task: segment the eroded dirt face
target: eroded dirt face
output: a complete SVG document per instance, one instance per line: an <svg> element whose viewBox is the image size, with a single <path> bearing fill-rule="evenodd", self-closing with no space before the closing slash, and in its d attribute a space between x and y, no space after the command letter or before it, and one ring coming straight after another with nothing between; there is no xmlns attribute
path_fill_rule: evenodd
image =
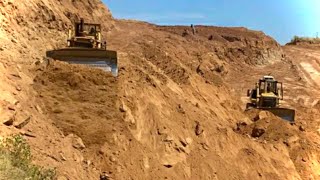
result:
<svg viewBox="0 0 320 180"><path fill-rule="evenodd" d="M226 28L198 26L196 34L192 34L190 27L179 26L161 27L136 21L114 20L100 1L54 1L44 0L14 1L6 0L0 3L0 20L5 23L0 28L0 36L5 41L0 42L1 63L0 68L1 112L8 112L8 105L15 108L17 120L25 120L24 115L32 116L32 120L21 129L4 126L0 128L3 135L18 131L26 136L33 150L35 164L57 168L58 175L71 179L97 179L104 170L115 179L313 179L319 179L319 110L318 95L319 85L318 78L320 51L317 47L291 46L281 47L271 38L262 33L241 28ZM99 70L56 62L48 65L40 62L46 49L64 46L67 26L81 15L79 11L85 9L81 14L88 20L102 22L110 49L117 50L119 57L119 77L115 78ZM283 106L296 109L296 124L292 125L269 114L263 115L256 111L244 113L246 90L251 88L257 80L266 74L270 74L284 83L285 94Z"/></svg>

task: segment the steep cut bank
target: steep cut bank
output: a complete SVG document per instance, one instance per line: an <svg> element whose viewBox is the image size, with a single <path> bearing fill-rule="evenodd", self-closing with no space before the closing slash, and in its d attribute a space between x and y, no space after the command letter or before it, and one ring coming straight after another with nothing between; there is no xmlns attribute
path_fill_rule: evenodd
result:
<svg viewBox="0 0 320 180"><path fill-rule="evenodd" d="M73 25L73 22L81 17L85 18L90 21L102 23L104 29L107 30L113 27L113 20L110 12L104 4L99 0L79 0L75 1L65 0L1 0L0 5L0 45L2 57L1 58L9 62L16 62L23 63L31 61L27 59L37 59L41 60L46 50L65 46L67 35L67 29Z"/></svg>
<svg viewBox="0 0 320 180"><path fill-rule="evenodd" d="M258 119L253 115L244 115L241 97L247 87L252 85L260 76L271 68L277 67L277 77L282 76L279 66L290 68L294 62L287 59L281 47L271 38L260 32L251 31L243 28L196 27L197 32L194 36L189 27L164 27L135 21L113 20L107 9L98 1L60 1L31 0L27 1L2 1L0 18L8 24L1 27L1 38L7 43L1 51L1 88L1 102L8 102L15 108L16 120L21 120L18 114L32 115L32 120L20 130L11 126L1 126L1 131L11 133L17 131L25 135L32 147L36 163L45 166L57 168L58 176L70 179L97 179L103 170L115 179L288 179L318 179L319 155L316 142L319 135L313 128L302 134L297 125L292 126L270 115L261 114ZM119 51L119 77L115 78L99 70L57 62L48 64L37 62L47 49L64 46L66 28L74 19L78 19L80 15L89 21L102 22L105 28L110 48ZM25 19L27 25L16 23L19 14L25 17L27 12L41 19ZM257 130L264 130L265 134L257 137L251 133ZM291 71L290 77L294 86L297 71ZM1 112L8 111L8 104L1 104ZM57 29L51 24L60 23L67 25ZM290 97L300 91L287 91ZM26 48L22 52L23 42L30 42L25 44ZM30 36L38 38L29 41ZM304 113L299 113L299 117L304 117ZM48 20L53 13L55 18ZM289 101L288 106L295 105ZM306 82L300 82L302 87ZM47 14L43 10L51 12ZM311 120L304 122L309 124Z"/></svg>

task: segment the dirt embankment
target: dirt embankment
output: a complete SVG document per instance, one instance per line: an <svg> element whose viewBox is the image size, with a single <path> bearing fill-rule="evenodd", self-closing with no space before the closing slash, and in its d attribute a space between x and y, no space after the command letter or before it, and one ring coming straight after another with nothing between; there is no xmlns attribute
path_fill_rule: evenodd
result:
<svg viewBox="0 0 320 180"><path fill-rule="evenodd" d="M67 35L67 29L73 26L73 20L77 20L82 17L88 20L103 24L103 28L107 30L112 28L114 23L110 12L100 0L86 0L76 1L62 0L58 1L54 0L1 0L0 5L0 51L2 55L2 61L13 62L19 61L20 64L26 63L30 61L29 59L37 60L42 60L46 50L65 46Z"/></svg>
<svg viewBox="0 0 320 180"><path fill-rule="evenodd" d="M55 167L59 176L69 179L97 179L103 170L115 179L300 179L317 179L319 163L318 142L319 138L316 106L303 106L299 97L305 102L315 97L313 92L317 92L315 76L310 72L308 76L300 76L301 61L294 61L291 56L297 49L283 49L271 38L262 33L241 28L227 28L196 26L196 35L193 34L190 27L158 26L141 22L112 19L110 12L98 1L59 1L41 0L13 1L5 0L0 3L0 20L5 23L0 27L0 36L4 43L0 44L1 60L0 70L5 75L1 77L1 112L10 112L18 123L26 120L21 114L32 116L31 120L19 129L11 125L1 127L3 134L17 131L25 135L32 147L36 163L44 166ZM57 62L47 65L39 61L45 50L63 46L66 36L65 31L74 19L78 19L80 15L88 20L103 23L109 47L119 52L119 77L115 78L99 70ZM297 125L291 125L268 114L254 112L250 115L243 113L243 96L258 78L270 72L280 80L287 82L285 106L297 108ZM313 91L308 91L307 86L311 86Z"/></svg>

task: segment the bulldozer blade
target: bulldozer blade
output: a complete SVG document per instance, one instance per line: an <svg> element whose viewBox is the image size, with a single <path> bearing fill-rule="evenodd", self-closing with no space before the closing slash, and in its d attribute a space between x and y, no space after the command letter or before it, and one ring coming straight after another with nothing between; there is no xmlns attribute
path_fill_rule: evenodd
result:
<svg viewBox="0 0 320 180"><path fill-rule="evenodd" d="M295 110L291 109L283 108L258 108L260 109L268 111L281 118L285 120L293 123L295 120Z"/></svg>
<svg viewBox="0 0 320 180"><path fill-rule="evenodd" d="M118 74L117 53L116 51L98 49L82 48L63 48L65 49L61 49L49 51L46 52L46 56L55 60L58 60L66 62L73 64L81 64L93 67L99 68L112 73L112 75L116 77Z"/></svg>

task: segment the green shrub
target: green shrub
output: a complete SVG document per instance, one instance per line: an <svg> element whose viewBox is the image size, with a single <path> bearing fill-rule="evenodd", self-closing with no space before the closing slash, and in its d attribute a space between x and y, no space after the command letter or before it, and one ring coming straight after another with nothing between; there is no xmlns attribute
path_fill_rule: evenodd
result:
<svg viewBox="0 0 320 180"><path fill-rule="evenodd" d="M32 164L31 160L32 158L31 154L30 147L24 138L20 135L16 135L7 138L0 143L0 179L24 180L49 180L54 179L55 175L55 170L49 169L44 169Z"/></svg>

